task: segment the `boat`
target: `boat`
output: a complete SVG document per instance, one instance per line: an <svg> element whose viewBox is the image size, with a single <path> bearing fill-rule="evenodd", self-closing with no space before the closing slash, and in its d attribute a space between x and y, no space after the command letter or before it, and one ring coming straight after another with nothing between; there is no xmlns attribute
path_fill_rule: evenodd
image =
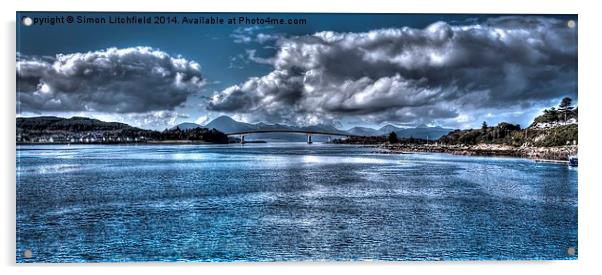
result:
<svg viewBox="0 0 602 275"><path fill-rule="evenodd" d="M569 161L568 164L570 166L577 167L578 165L578 157L575 155L571 156L569 156L568 161Z"/></svg>

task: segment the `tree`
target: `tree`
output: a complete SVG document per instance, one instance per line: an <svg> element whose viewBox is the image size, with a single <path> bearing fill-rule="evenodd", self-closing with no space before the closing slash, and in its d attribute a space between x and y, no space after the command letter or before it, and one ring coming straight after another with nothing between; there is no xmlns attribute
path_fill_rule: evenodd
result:
<svg viewBox="0 0 602 275"><path fill-rule="evenodd" d="M487 123L485 122L487 121L483 121L482 126L482 130L486 130L488 127Z"/></svg>
<svg viewBox="0 0 602 275"><path fill-rule="evenodd" d="M398 142L398 138L396 133L395 132L391 132L388 136L388 142L391 143L396 143Z"/></svg>
<svg viewBox="0 0 602 275"><path fill-rule="evenodd" d="M567 114L575 108L571 106L572 104L572 99L569 97L564 97L561 101L558 107L558 111L564 114L564 121L568 120L567 119Z"/></svg>

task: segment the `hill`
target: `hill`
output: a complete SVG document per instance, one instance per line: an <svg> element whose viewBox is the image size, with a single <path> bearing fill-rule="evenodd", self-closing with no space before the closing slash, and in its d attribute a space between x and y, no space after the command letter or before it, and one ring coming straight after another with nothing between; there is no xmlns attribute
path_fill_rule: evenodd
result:
<svg viewBox="0 0 602 275"><path fill-rule="evenodd" d="M61 144L72 143L118 143L141 142L166 141L174 140L183 141L192 141L218 143L228 143L228 137L224 134L214 129L210 130L205 128L181 129L178 128L166 130L161 132L133 127L127 124L115 122L105 122L100 120L82 117L65 118L50 116L42 116L40 117L19 117L16 122L17 130L17 143L57 143Z"/></svg>
<svg viewBox="0 0 602 275"><path fill-rule="evenodd" d="M390 132L394 132L401 138L407 138L428 139L432 140L437 139L453 130L453 129L438 127L429 127L425 125L420 125L414 128L401 128L390 124L377 129L366 127L354 127L347 130L342 130L330 125L320 124L302 127L279 124L269 124L261 122L255 124L236 121L231 117L223 115L215 119L203 126L189 122L179 124L171 129L177 129L186 130L201 127L218 130L225 133L229 133L266 130L294 130L305 131L328 132L370 137L375 136L387 136ZM303 135L292 133L258 133L248 137L254 139L284 141L303 141L307 138ZM328 136L317 136L313 137L314 141L328 141Z"/></svg>
<svg viewBox="0 0 602 275"><path fill-rule="evenodd" d="M516 146L548 147L570 145L576 145L578 140L578 113L577 108L572 108L570 98L564 98L557 109L554 107L544 110L542 114L536 117L531 125L527 128L521 129L520 125L515 125L503 122L493 127L488 127L484 121L482 129L455 130L440 138L439 142L450 145L459 145L494 144Z"/></svg>
<svg viewBox="0 0 602 275"><path fill-rule="evenodd" d="M204 127L211 129L216 129L223 132L227 133L236 132L247 131L251 131L259 128L255 125L251 124L237 121L233 119L228 116L221 116L211 121Z"/></svg>
<svg viewBox="0 0 602 275"><path fill-rule="evenodd" d="M206 124L204 127L211 129L216 129L222 132L228 133L263 130L291 130L314 131L341 133L345 134L347 133L332 126L319 124L305 127L300 127L277 124L268 124L261 122L255 124L242 122L237 121L228 116L221 116ZM261 133L255 134L248 138L254 139L265 140L288 141L301 142L307 140L304 135L292 133ZM312 140L319 142L328 140L328 137L324 136L315 136Z"/></svg>
<svg viewBox="0 0 602 275"><path fill-rule="evenodd" d="M519 125L505 123L501 123L496 126L492 127L485 126L479 129L455 130L440 138L439 141L444 144L464 144L469 145L482 144L503 144L519 146L524 143L524 134Z"/></svg>
<svg viewBox="0 0 602 275"><path fill-rule="evenodd" d="M426 139L435 140L448 133L454 129L438 127L430 127L423 124L416 127L404 128L394 126L394 125L389 124L377 129L366 127L354 127L346 131L351 134L363 136L388 136L392 131L400 138L407 138Z"/></svg>
<svg viewBox="0 0 602 275"><path fill-rule="evenodd" d="M425 126L421 127L420 126L415 128L408 128L396 131L397 136L401 138L409 138L426 139L435 140L449 133L453 129L438 127L429 127Z"/></svg>
<svg viewBox="0 0 602 275"><path fill-rule="evenodd" d="M184 130L188 130L198 128L202 128L202 126L198 124L189 122L184 122L186 123L181 123L169 129L173 130L177 129Z"/></svg>
<svg viewBox="0 0 602 275"><path fill-rule="evenodd" d="M73 131L71 132L80 131L114 131L128 129L135 129L142 130L123 123L113 122L106 122L95 119L81 117L63 118L52 116L44 116L29 118L21 117L17 118L16 125L17 129L26 129L32 131Z"/></svg>
<svg viewBox="0 0 602 275"><path fill-rule="evenodd" d="M346 131L349 133L353 135L364 136L380 136L380 132L379 134L378 131L374 129L366 127L353 127Z"/></svg>

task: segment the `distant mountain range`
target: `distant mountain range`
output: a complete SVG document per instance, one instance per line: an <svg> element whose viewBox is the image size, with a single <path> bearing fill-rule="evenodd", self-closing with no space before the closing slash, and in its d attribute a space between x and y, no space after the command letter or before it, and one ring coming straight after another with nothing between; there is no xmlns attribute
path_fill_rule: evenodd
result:
<svg viewBox="0 0 602 275"><path fill-rule="evenodd" d="M300 127L277 124L268 124L261 122L253 124L237 121L228 116L221 116L204 125L186 122L171 128L190 129L199 127L218 130L225 133L229 133L249 131L266 130L293 130L330 132L344 134L349 134L345 131L339 130L334 127L326 125L317 125L305 127ZM293 133L259 133L249 136L249 140L268 140L291 141L305 141L307 136ZM324 136L316 136L312 138L315 141L327 141L328 137Z"/></svg>
<svg viewBox="0 0 602 275"><path fill-rule="evenodd" d="M392 132L395 132L399 138L408 138L412 137L414 138L429 139L433 140L445 135L454 129L447 128L443 128L438 126L434 127L430 127L426 125L422 124L415 127L405 128L397 127L389 124L378 129L376 129L365 127L356 127L352 128L347 131L348 132L355 135L366 136L383 136L387 135Z"/></svg>
<svg viewBox="0 0 602 275"><path fill-rule="evenodd" d="M240 122L235 120L228 116L221 116L204 125L187 122L174 126L184 130L201 127L210 129L214 128L222 132L227 133L262 130L290 130L319 131L364 136L385 136L394 131L399 138L408 138L437 139L442 136L447 134L454 129L438 127L429 127L426 125L421 125L411 128L403 128L394 126L389 124L378 129L363 127L356 127L346 130L341 130L329 125L317 125L304 127L300 127L277 124L268 124L261 122L255 124ZM260 134L253 134L250 138L256 139L275 140L298 141L303 141L306 137L298 134L284 133L264 133ZM314 141L325 141L328 137L320 136L315 136Z"/></svg>
<svg viewBox="0 0 602 275"><path fill-rule="evenodd" d="M22 140L44 140L53 137L53 139L81 138L87 135L93 135L96 139L103 138L110 138L135 139L141 136L161 140L174 137L167 136L170 131L161 132L133 127L123 123L109 122L83 117L64 118L49 116L27 118L19 117L16 124L18 137ZM385 136L394 131L400 139L410 137L434 140L449 133L452 129L422 125L412 128L402 128L391 125L387 125L378 129L363 127L356 127L346 130L342 130L332 126L322 124L304 127L291 126L280 124L268 124L261 122L253 124L237 121L227 116L221 116L204 125L187 122L180 124L170 129L190 130L200 128L215 129L224 133L228 133L263 130L289 130L336 133L344 135L369 136ZM255 140L278 141L306 141L307 137L303 134L293 133L256 133L246 137L248 141ZM313 135L312 140L318 142L327 141L329 137L324 135Z"/></svg>

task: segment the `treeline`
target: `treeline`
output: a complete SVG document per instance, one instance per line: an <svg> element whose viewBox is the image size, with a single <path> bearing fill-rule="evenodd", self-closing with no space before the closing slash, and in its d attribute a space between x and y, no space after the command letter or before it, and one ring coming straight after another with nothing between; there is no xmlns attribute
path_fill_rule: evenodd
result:
<svg viewBox="0 0 602 275"><path fill-rule="evenodd" d="M524 142L524 135L519 124L511 124L503 122L493 127L489 127L485 122L481 128L482 129L455 130L440 138L438 142L445 144L462 144L473 145L482 143L489 144L503 144L519 146Z"/></svg>
<svg viewBox="0 0 602 275"><path fill-rule="evenodd" d="M160 132L154 132L151 136L152 139L164 141L167 140L179 140L202 141L214 143L221 143L223 144L228 143L229 140L227 135L215 129L197 128L182 130L178 128L174 128L176 129L171 129Z"/></svg>
<svg viewBox="0 0 602 275"><path fill-rule="evenodd" d="M530 128L520 129L518 125L514 125L506 123L502 123L497 126L480 129L455 130L437 140L437 143L443 145L467 145L488 144L509 145L517 147L522 146L547 147L570 145L576 145L578 140L578 124L572 124L562 125L550 128Z"/></svg>
<svg viewBox="0 0 602 275"><path fill-rule="evenodd" d="M428 139L416 138L412 137L406 138L398 138L398 135L394 132L390 132L386 139L388 143L393 144L426 144L430 141Z"/></svg>
<svg viewBox="0 0 602 275"><path fill-rule="evenodd" d="M429 142L428 140L424 139L410 137L408 138L399 138L395 132L391 132L388 136L354 136L342 139L336 139L330 142L336 144L366 144L364 145L373 144L381 144L387 142L393 144L393 143L402 144L425 144Z"/></svg>
<svg viewBox="0 0 602 275"><path fill-rule="evenodd" d="M535 118L530 127L523 129L520 125L503 122L491 127L484 121L479 129L454 130L436 140L428 140L416 138L399 138L395 132L391 132L387 136L365 137L352 137L345 139L334 140L333 143L350 144L380 144L384 143L395 144L431 144L435 143L443 145L464 145L493 144L517 146L528 146L545 147L569 145L576 144L578 139L578 125L575 123L578 119L578 109L572 105L572 98L566 97L561 100L558 106L544 110L543 114Z"/></svg>
<svg viewBox="0 0 602 275"><path fill-rule="evenodd" d="M558 108L552 107L543 111L543 114L535 118L531 126L534 126L541 123L548 123L565 122L573 119L578 120L578 108L572 106L572 99L568 97L564 97L558 106Z"/></svg>
<svg viewBox="0 0 602 275"><path fill-rule="evenodd" d="M338 144L380 144L386 142L386 137L384 136L353 136L351 137L336 139L333 140L329 143Z"/></svg>
<svg viewBox="0 0 602 275"><path fill-rule="evenodd" d="M544 110L543 114L535 118L530 127L523 129L517 124L511 124L503 122L493 127L489 127L486 122L483 122L481 129L455 130L440 138L438 141L443 144L454 145L463 144L467 145L484 144L499 144L517 146L525 145L543 147L559 146L572 144L576 144L578 137L578 127L575 123L578 119L578 109L572 106L572 98L566 97L561 100L558 106Z"/></svg>
<svg viewBox="0 0 602 275"><path fill-rule="evenodd" d="M106 122L95 119L93 119L82 117L73 117L68 119L52 116L43 116L41 117L26 118L22 117L17 118L16 125L17 129L24 129L30 131L60 131L73 132L96 131L114 131L128 129L146 131L123 123L111 122Z"/></svg>
<svg viewBox="0 0 602 275"><path fill-rule="evenodd" d="M45 143L49 142L58 143L83 142L92 143L110 143L133 142L161 141L178 140L202 141L213 143L228 143L228 136L221 132L215 129L197 128L185 130L178 128L159 131L142 129L122 123L108 122L82 117L65 118L47 116L43 117L23 118L17 118L17 142Z"/></svg>

